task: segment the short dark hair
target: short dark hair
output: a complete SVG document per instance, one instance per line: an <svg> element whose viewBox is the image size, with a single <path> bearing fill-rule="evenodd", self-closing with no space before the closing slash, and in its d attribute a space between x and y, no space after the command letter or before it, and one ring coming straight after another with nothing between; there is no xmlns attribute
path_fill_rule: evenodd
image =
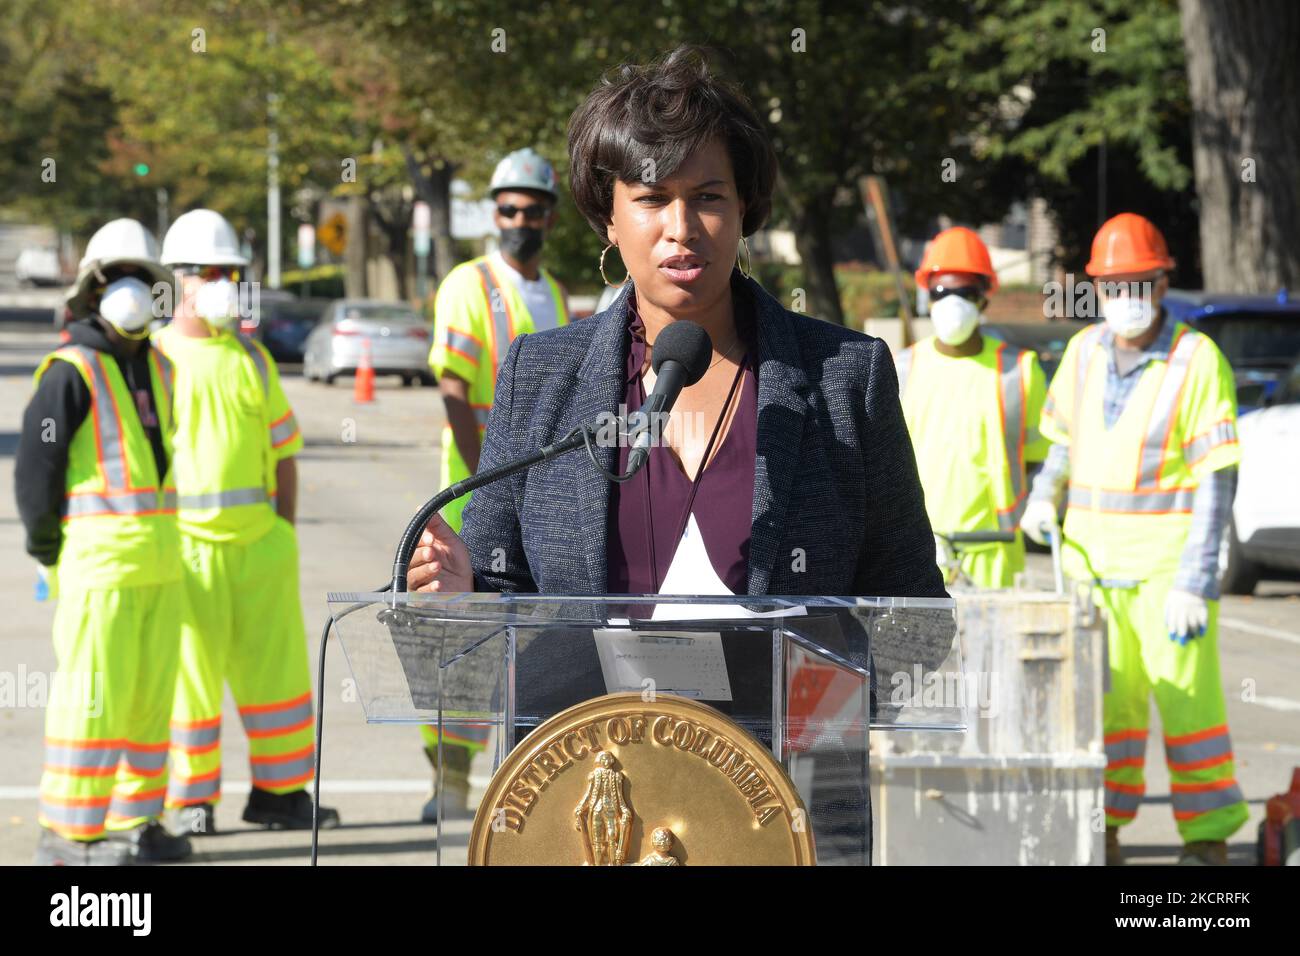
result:
<svg viewBox="0 0 1300 956"><path fill-rule="evenodd" d="M703 49L684 45L644 66L624 65L606 74L570 119L568 130L570 189L576 205L600 237L607 239L606 228L611 219L614 181L639 182L646 159L653 160L657 178L671 177L687 158L715 137L722 139L730 159L739 195L745 206L741 235L751 235L768 220L777 172L777 156L747 96L736 86L712 74Z"/></svg>

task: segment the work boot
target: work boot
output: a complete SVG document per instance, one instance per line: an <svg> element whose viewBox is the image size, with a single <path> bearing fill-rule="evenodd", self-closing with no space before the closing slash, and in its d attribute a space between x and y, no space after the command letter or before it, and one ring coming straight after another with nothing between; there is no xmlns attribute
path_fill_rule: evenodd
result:
<svg viewBox="0 0 1300 956"><path fill-rule="evenodd" d="M133 861L127 848L105 838L83 841L69 839L43 826L35 857L35 866L115 866L130 865Z"/></svg>
<svg viewBox="0 0 1300 956"><path fill-rule="evenodd" d="M1193 841L1186 843L1178 861L1179 865L1197 865L1226 866L1228 862L1226 841Z"/></svg>
<svg viewBox="0 0 1300 956"><path fill-rule="evenodd" d="M472 755L468 747L443 744L443 782L444 819L463 819L472 815L468 807L469 783L469 769ZM433 767L433 792L421 810L421 823L436 823L438 818L437 771L437 746L425 748L426 756Z"/></svg>
<svg viewBox="0 0 1300 956"><path fill-rule="evenodd" d="M250 792L242 817L245 822L262 825L271 830L310 830L312 826L312 798L305 789L283 794L276 794L266 790L254 787ZM340 827L340 818L337 810L321 806L319 810L319 828L323 830Z"/></svg>
<svg viewBox="0 0 1300 956"><path fill-rule="evenodd" d="M125 852L131 863L144 864L175 862L188 858L192 853L192 846L187 836L170 834L157 819L123 831L109 831L106 843Z"/></svg>
<svg viewBox="0 0 1300 956"><path fill-rule="evenodd" d="M1107 826L1105 844L1105 865L1110 866L1116 866L1125 865L1122 849L1118 839L1119 827Z"/></svg>
<svg viewBox="0 0 1300 956"><path fill-rule="evenodd" d="M191 836L207 836L216 834L215 819L215 805L210 803L201 803L172 809L168 812L167 819L168 828L173 834Z"/></svg>

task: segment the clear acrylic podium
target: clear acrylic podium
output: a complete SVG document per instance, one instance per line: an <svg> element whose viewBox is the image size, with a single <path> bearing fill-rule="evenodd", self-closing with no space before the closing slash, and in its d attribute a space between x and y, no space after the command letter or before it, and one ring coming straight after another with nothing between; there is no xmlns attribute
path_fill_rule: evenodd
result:
<svg viewBox="0 0 1300 956"><path fill-rule="evenodd" d="M469 737L486 744L471 800L514 747L537 725L575 704L616 691L672 694L699 700L733 719L768 748L790 777L806 806L820 865L870 863L869 732L895 730L964 731L967 725L963 668L951 599L736 596L559 596L483 593L454 594L330 593L329 608L368 722L434 725L446 741ZM440 798L436 863L464 863L473 809L447 808Z"/></svg>

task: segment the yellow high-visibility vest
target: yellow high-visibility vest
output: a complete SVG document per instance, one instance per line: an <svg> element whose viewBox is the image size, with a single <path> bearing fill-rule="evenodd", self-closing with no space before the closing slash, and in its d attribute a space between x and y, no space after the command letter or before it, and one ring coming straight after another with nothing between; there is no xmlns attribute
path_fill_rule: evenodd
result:
<svg viewBox="0 0 1300 956"><path fill-rule="evenodd" d="M1191 526L1192 499L1199 483L1215 470L1238 464L1241 456L1237 440L1235 386L1230 366L1212 340L1182 323L1176 323L1168 356L1152 360L1142 369L1118 420L1108 429L1103 415L1108 356L1103 340L1105 325L1093 325L1072 337L1050 389L1041 427L1051 441L1070 446L1070 472L1063 558L1067 572L1078 578L1136 582L1176 572Z"/></svg>
<svg viewBox="0 0 1300 956"><path fill-rule="evenodd" d="M1016 531L1027 500L1026 461L1042 460L1048 447L1038 428L1046 391L1045 377L1034 353L1017 349L987 335L978 354L954 358L940 353L932 336L899 353L896 358L903 412L911 436L931 524L935 532ZM962 554L983 556L989 560L962 562L977 587L1010 587L1016 572L1024 569L1023 542L1011 544L963 545Z"/></svg>
<svg viewBox="0 0 1300 956"><path fill-rule="evenodd" d="M178 496L178 518L181 532L213 542L254 542L275 525L276 463L299 452L303 444L299 427L282 389L276 364L261 344L229 330L208 338L187 337L169 326L155 335L155 342L176 366L175 411L176 427L174 473Z"/></svg>
<svg viewBox="0 0 1300 956"><path fill-rule="evenodd" d="M71 438L66 473L62 544L57 567L62 586L92 589L153 585L180 579L180 550L176 519L176 489L169 484L170 475L159 476L151 442L140 420L133 397L114 358L86 346L68 345L46 356L33 376L36 386L54 361L64 361L76 367L91 392L91 410ZM171 456L173 376L171 363L152 347L148 353L152 394L167 454Z"/></svg>
<svg viewBox="0 0 1300 956"><path fill-rule="evenodd" d="M449 372L469 383L468 396L482 438L493 402L498 369L515 337L536 331L535 323L514 283L500 274L489 255L457 265L443 281L436 295L434 343L429 354L429 366L439 377ZM442 456L439 481L443 488L470 475L449 425L445 425L441 437ZM568 315L563 291L554 277L544 269L539 272L548 284L555 304L557 325L567 325ZM467 495L446 506L441 515L459 532L461 513L468 501Z"/></svg>
<svg viewBox="0 0 1300 956"><path fill-rule="evenodd" d="M469 383L469 395L480 429L484 428L494 397L497 371L515 337L536 331L535 323L514 283L500 274L490 255L457 265L440 284L435 301L435 336L428 363L437 376L449 371ZM558 283L550 273L543 269L539 272L547 283L554 300L558 326L567 324L568 316L563 293Z"/></svg>

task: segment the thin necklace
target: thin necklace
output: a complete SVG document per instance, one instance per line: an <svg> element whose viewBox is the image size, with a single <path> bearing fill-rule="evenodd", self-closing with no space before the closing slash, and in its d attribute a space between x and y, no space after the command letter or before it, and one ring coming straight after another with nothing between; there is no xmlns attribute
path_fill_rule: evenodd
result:
<svg viewBox="0 0 1300 956"><path fill-rule="evenodd" d="M709 370L722 363L725 359L729 357L732 352L739 343L740 341L738 333L732 344L726 352L717 360L709 366Z"/></svg>

